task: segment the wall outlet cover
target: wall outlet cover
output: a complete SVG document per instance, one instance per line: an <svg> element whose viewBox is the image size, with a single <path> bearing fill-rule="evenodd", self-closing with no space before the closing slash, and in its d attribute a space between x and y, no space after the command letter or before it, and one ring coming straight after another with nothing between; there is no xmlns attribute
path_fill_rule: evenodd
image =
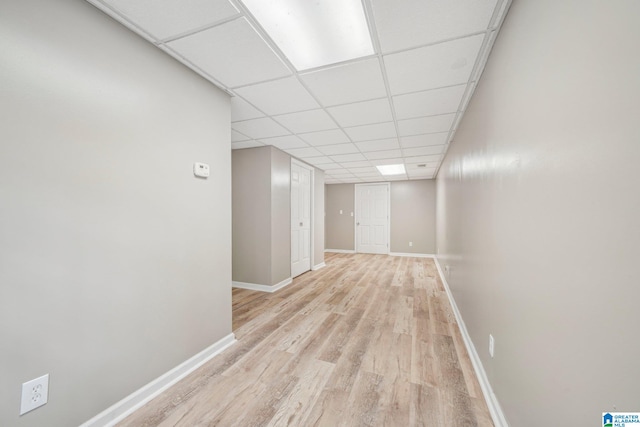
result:
<svg viewBox="0 0 640 427"><path fill-rule="evenodd" d="M22 415L47 403L48 399L49 373L40 377L22 384L22 393L20 415Z"/></svg>

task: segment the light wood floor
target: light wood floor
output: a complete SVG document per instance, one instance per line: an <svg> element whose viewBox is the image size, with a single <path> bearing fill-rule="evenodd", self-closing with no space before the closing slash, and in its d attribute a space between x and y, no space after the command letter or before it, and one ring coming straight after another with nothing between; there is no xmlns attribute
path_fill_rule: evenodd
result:
<svg viewBox="0 0 640 427"><path fill-rule="evenodd" d="M273 294L233 289L233 325L238 342L123 421L120 426L387 426L493 426L459 330L432 259L360 254L328 254L325 260L328 267L297 277L292 284Z"/></svg>

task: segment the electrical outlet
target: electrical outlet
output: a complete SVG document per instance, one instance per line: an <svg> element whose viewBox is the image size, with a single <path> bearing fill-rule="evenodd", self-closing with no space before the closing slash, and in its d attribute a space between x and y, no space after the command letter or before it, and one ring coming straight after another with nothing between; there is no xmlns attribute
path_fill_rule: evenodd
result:
<svg viewBox="0 0 640 427"><path fill-rule="evenodd" d="M410 241L409 243L409 247L412 247L413 246L413 242Z"/></svg>
<svg viewBox="0 0 640 427"><path fill-rule="evenodd" d="M22 384L22 393L20 415L22 415L47 403L48 399L49 373L45 375Z"/></svg>
<svg viewBox="0 0 640 427"><path fill-rule="evenodd" d="M489 353L492 359L494 356L495 341L494 338L491 333L489 336Z"/></svg>

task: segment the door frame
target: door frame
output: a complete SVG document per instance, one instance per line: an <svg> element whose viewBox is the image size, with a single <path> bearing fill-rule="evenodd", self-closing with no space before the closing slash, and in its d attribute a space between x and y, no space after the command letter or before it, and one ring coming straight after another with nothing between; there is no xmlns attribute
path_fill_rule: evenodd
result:
<svg viewBox="0 0 640 427"><path fill-rule="evenodd" d="M315 175L315 169L314 167L291 156L291 164L294 164L310 171L310 237L309 241L310 247L310 267L309 271L312 271L314 266L314 245L315 217L314 213L315 203L314 197ZM289 229L290 236L289 241L291 241L291 181L290 182L290 193L289 200L290 204L289 215ZM290 254L289 261L290 273L290 277L292 277L292 272L291 267L292 263L291 258L291 252ZM289 180L291 180L291 168L290 167Z"/></svg>
<svg viewBox="0 0 640 427"><path fill-rule="evenodd" d="M390 182L379 182L375 183L354 184L354 218L353 222L354 232L354 252L358 254L357 237L357 230L358 206L358 188L361 187L377 185L385 185L387 188L387 256L390 252L390 220L391 216L390 201Z"/></svg>

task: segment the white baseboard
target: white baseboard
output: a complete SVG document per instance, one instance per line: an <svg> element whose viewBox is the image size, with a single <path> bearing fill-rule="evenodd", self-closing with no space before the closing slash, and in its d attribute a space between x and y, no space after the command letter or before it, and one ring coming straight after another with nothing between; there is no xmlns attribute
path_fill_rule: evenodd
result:
<svg viewBox="0 0 640 427"><path fill-rule="evenodd" d="M292 278L288 278L273 286L261 284L242 282L232 281L232 287L245 289L258 291L272 293L292 283Z"/></svg>
<svg viewBox="0 0 640 427"><path fill-rule="evenodd" d="M144 386L84 423L79 427L111 427L121 421L173 385L236 342L235 335L231 333L192 357Z"/></svg>
<svg viewBox="0 0 640 427"><path fill-rule="evenodd" d="M410 253L404 253L390 252L389 255L392 256L409 257L430 258L435 258L435 255L433 254Z"/></svg>
<svg viewBox="0 0 640 427"><path fill-rule="evenodd" d="M452 294L438 259L435 257L435 263L447 294L462 335L463 340L467 349L489 410L493 421L496 427L509 427L508 423L497 398L493 391L479 356L469 334Z"/></svg>
<svg viewBox="0 0 640 427"><path fill-rule="evenodd" d="M340 253L351 254L355 253L355 250L351 250L335 249L325 249L324 252L335 253Z"/></svg>
<svg viewBox="0 0 640 427"><path fill-rule="evenodd" d="M313 271L318 270L326 266L325 262L321 262L323 263L320 263L312 267L312 269Z"/></svg>

